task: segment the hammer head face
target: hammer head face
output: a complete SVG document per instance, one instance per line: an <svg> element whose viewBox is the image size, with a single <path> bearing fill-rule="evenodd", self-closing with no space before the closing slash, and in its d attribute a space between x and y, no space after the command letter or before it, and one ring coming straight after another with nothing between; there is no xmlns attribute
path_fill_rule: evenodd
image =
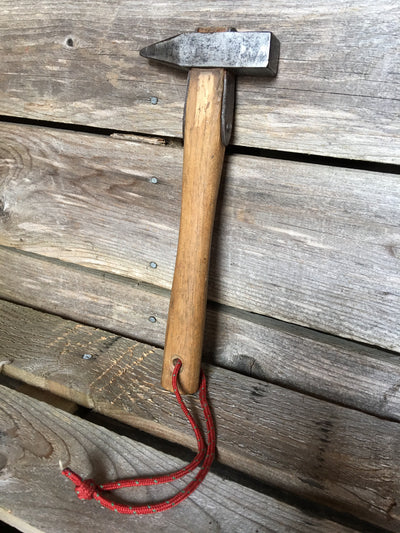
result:
<svg viewBox="0 0 400 533"><path fill-rule="evenodd" d="M245 32L228 31L230 32L200 33L196 32L190 33L184 33L163 41L151 45L141 50L140 54L144 57L155 60L185 70L195 67L200 68L224 68L241 75L248 75L275 76L277 72L279 51L279 40L269 31Z"/></svg>

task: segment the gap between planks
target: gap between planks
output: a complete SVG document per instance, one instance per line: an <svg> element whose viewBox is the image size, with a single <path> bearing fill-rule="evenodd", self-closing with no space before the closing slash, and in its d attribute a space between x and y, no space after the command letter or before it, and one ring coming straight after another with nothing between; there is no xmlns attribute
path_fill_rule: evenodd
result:
<svg viewBox="0 0 400 533"><path fill-rule="evenodd" d="M399 175L400 171L399 165L374 161L367 161L359 159L348 159L323 155L319 156L309 153L301 153L277 150L272 150L249 146L229 144L226 149L226 155L240 155L305 163L325 166L385 173ZM173 146L182 148L183 144L182 138L165 136L161 137L150 133L146 134L133 131L128 132L120 130L74 124L63 122L50 121L30 119L26 117L0 115L0 123L17 124L50 130L72 131L72 132L89 134L95 136L107 137L128 142L136 142L153 145Z"/></svg>

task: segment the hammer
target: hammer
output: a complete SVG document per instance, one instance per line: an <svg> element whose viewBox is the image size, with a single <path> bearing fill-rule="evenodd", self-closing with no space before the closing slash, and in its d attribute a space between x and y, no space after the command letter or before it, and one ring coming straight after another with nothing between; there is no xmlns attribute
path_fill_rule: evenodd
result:
<svg viewBox="0 0 400 533"><path fill-rule="evenodd" d="M172 392L172 373L178 359L183 363L180 372L180 389L183 394L192 394L198 391L207 301L208 274L213 225L225 151L231 136L234 112L235 74L257 76L275 76L277 72L279 49L279 40L269 31L237 32L233 29L201 29L197 32L181 34L143 48L140 52L141 56L189 71L187 92L183 123L184 135L183 175L179 239L167 323L161 385Z"/></svg>

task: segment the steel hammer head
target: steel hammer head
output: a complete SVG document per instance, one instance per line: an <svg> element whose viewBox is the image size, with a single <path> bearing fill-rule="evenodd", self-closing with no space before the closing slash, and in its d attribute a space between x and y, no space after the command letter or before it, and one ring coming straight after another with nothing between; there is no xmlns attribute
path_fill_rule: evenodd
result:
<svg viewBox="0 0 400 533"><path fill-rule="evenodd" d="M200 68L224 68L240 75L275 76L277 72L279 51L279 41L270 31L251 31L245 32L225 31L221 32L202 33L198 32L181 34L153 44L144 48L139 52L141 56L151 59L185 70L195 67Z"/></svg>

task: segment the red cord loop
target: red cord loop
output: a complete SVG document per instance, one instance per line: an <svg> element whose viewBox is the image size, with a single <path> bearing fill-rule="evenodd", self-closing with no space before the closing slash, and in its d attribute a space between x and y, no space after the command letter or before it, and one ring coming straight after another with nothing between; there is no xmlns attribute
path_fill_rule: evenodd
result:
<svg viewBox="0 0 400 533"><path fill-rule="evenodd" d="M213 420L206 396L206 381L203 371L201 375L201 382L199 392L200 401L206 421L207 431L207 447L204 441L203 436L183 401L178 389L177 380L182 363L178 360L174 369L172 379L173 390L183 412L190 423L196 436L198 445L198 453L190 464L171 474L154 477L128 479L97 485L93 479L84 480L69 468L62 469L62 474L71 480L75 485L75 491L79 499L84 500L96 499L103 507L124 514L149 514L167 510L175 506L192 494L204 479L210 468L215 456L215 429ZM104 492L130 487L145 486L167 483L180 479L200 466L204 462L195 477L186 487L170 499L160 503L138 506L121 504L105 497Z"/></svg>

